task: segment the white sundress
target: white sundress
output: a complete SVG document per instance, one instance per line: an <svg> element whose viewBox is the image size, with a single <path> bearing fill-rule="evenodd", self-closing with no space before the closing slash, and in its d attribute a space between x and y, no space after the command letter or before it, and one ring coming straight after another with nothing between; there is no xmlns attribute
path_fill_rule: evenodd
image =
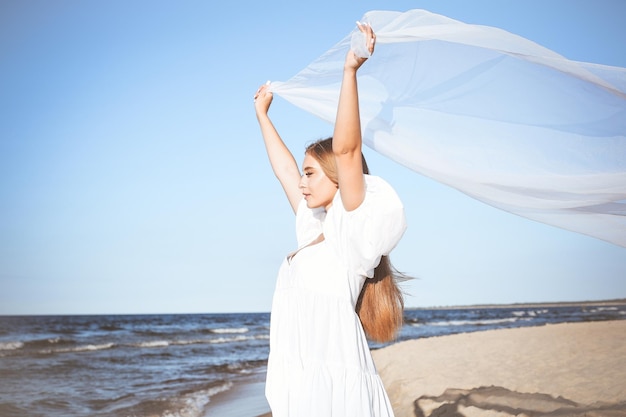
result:
<svg viewBox="0 0 626 417"><path fill-rule="evenodd" d="M366 278L371 278L382 255L387 255L396 245L406 229L403 205L392 187L381 178L365 175L366 195L362 204L350 213L344 209L338 192L328 213L321 209L309 209L304 200L299 205L296 218L296 229L299 250L284 260L279 271L272 306L270 334L270 348L266 386L266 395L274 417L384 417L393 416L391 405L373 361L361 323L355 311L356 302ZM312 244L322 233L325 240Z"/></svg>

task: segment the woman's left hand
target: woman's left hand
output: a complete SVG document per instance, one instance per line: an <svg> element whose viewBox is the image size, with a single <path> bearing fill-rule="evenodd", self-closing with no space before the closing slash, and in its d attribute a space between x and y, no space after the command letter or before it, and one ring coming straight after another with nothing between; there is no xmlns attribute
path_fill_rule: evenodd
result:
<svg viewBox="0 0 626 417"><path fill-rule="evenodd" d="M255 109L258 115L267 114L273 99L273 95L269 88L269 80L267 83L259 87L254 96L254 101Z"/></svg>

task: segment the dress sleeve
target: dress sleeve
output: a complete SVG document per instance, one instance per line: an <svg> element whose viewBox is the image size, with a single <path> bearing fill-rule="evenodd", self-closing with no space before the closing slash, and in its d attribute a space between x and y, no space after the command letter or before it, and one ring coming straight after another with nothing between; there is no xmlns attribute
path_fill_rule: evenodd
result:
<svg viewBox="0 0 626 417"><path fill-rule="evenodd" d="M358 208L349 212L345 210L341 201L340 192L338 192L324 222L324 234L326 239L350 270L362 276L372 278L382 256L388 255L397 244L406 229L406 223L403 205L395 191L387 182L378 177L365 175L366 194L364 200Z"/></svg>

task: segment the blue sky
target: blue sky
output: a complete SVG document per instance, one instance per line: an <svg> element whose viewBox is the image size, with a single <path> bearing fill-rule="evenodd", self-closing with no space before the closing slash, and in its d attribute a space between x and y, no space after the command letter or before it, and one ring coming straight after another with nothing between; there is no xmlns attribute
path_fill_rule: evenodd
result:
<svg viewBox="0 0 626 417"><path fill-rule="evenodd" d="M276 272L283 256L295 247L293 215L267 163L252 104L253 92L266 80L286 81L350 32L366 10L385 9L402 11L421 8L469 23L496 26L535 41L574 60L626 67L626 2L603 0L473 0L318 2L94 1L58 1L4 0L0 7L0 314L171 313L269 311ZM407 307L626 298L626 248L501 212L396 164L366 149L370 169L393 184L405 203L409 230L391 257L397 268L418 278L405 285ZM299 161L306 142L332 134L331 126L276 97L270 114Z"/></svg>

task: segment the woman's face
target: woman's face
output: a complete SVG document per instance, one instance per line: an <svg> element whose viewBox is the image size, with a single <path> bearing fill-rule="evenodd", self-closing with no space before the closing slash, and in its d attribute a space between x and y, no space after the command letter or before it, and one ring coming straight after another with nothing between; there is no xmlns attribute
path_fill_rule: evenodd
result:
<svg viewBox="0 0 626 417"><path fill-rule="evenodd" d="M328 210L337 191L337 185L326 176L318 161L308 153L305 156L303 164L303 173L299 185L309 208L314 208L323 207Z"/></svg>

